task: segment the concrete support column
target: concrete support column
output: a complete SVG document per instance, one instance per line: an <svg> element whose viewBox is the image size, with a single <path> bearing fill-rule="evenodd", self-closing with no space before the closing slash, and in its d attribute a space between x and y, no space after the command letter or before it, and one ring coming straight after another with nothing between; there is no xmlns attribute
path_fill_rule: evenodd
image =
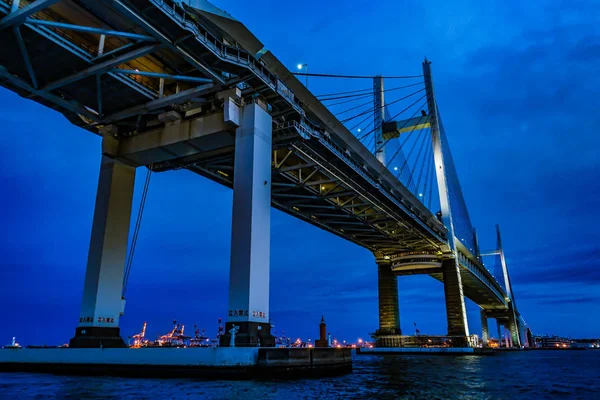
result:
<svg viewBox="0 0 600 400"><path fill-rule="evenodd" d="M460 347L467 346L467 338L469 334L465 302L462 283L458 264L455 259L448 259L443 261L442 266L443 280L445 296L448 327L448 336L453 336L453 342L455 346Z"/></svg>
<svg viewBox="0 0 600 400"><path fill-rule="evenodd" d="M269 309L270 240L271 190L272 122L272 118L267 111L257 104L253 103L243 107L239 127L236 131L235 145L233 210L228 318L225 328L225 335L221 336L221 346L229 346L231 336L229 332L234 326L238 327L235 340L235 346L274 346L274 338L270 332Z"/></svg>
<svg viewBox="0 0 600 400"><path fill-rule="evenodd" d="M382 336L377 339L377 345L380 347L399 347L401 344L399 338L385 337L387 335L401 335L398 295L397 277L393 272L391 268L391 262L382 258L377 258L378 272L378 289L379 311L379 328L376 333L377 336Z"/></svg>
<svg viewBox="0 0 600 400"><path fill-rule="evenodd" d="M522 339L522 343L523 347L527 348L531 347L530 346L529 338L527 334L527 329L526 327L519 323L518 325L519 327L519 332L520 336Z"/></svg>
<svg viewBox="0 0 600 400"><path fill-rule="evenodd" d="M484 347L488 347L489 345L489 339L488 318L485 311L485 310L481 309L480 311L481 315L482 336L482 346Z"/></svg>
<svg viewBox="0 0 600 400"><path fill-rule="evenodd" d="M497 328L498 346L500 347L502 343L502 338L503 338L502 334L501 329L502 328L500 323L496 318Z"/></svg>
<svg viewBox="0 0 600 400"><path fill-rule="evenodd" d="M391 269L391 263L388 261L378 261L378 287L379 309L379 331L383 333L396 334L401 334L400 324L399 309L397 278Z"/></svg>
<svg viewBox="0 0 600 400"><path fill-rule="evenodd" d="M519 330L518 324L515 318L510 318L509 321L509 328L511 343L511 347L521 347L521 344Z"/></svg>
<svg viewBox="0 0 600 400"><path fill-rule="evenodd" d="M135 177L135 169L103 155L101 165L85 279L79 323L75 336L70 342L70 347L124 347L125 345L120 335L119 320L122 309L122 289L127 248Z"/></svg>

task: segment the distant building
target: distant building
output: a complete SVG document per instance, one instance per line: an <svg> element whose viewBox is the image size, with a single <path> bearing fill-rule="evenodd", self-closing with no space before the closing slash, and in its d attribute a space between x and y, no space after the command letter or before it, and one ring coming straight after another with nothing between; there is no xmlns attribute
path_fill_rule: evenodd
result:
<svg viewBox="0 0 600 400"><path fill-rule="evenodd" d="M537 348L552 349L562 349L571 347L571 340L569 339L557 336L551 336L545 335L547 336L539 336L533 337Z"/></svg>

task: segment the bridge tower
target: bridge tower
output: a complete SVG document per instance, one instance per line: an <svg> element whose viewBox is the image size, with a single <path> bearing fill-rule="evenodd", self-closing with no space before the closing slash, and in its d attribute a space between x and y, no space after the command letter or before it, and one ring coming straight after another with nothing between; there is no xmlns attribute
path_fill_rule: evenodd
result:
<svg viewBox="0 0 600 400"><path fill-rule="evenodd" d="M374 128L375 156L385 167L386 163L385 145L383 135L383 125L385 118L384 78L382 76L377 76L373 78L374 111Z"/></svg>
<svg viewBox="0 0 600 400"><path fill-rule="evenodd" d="M502 244L500 229L499 225L496 225L497 241L498 252L499 254L506 291L509 303L509 319L508 326L512 341L513 346L520 347L522 342L521 337L521 330L517 315L516 303L514 297L506 260Z"/></svg>
<svg viewBox="0 0 600 400"><path fill-rule="evenodd" d="M449 247L444 255L444 259L442 263L442 269L446 306L448 329L448 335L455 337L458 342L462 342L466 345L469 334L464 293L456 251L454 221L452 213L450 198L450 191L447 178L447 170L446 159L451 159L449 154L444 154L445 149L442 144L439 116L434 91L431 70L431 62L426 59L423 63L423 72L425 83L428 111L430 119L430 127L437 183L439 193L442 221L448 230L448 243Z"/></svg>
<svg viewBox="0 0 600 400"><path fill-rule="evenodd" d="M383 255L376 255L376 260L378 267L378 289L379 311L379 328L376 332L377 341L377 345L381 347L396 347L401 345L401 337L397 277L391 268L391 261ZM383 137L383 125L385 121L385 108L384 79L381 75L373 78L375 154L378 161L386 166L385 140Z"/></svg>
<svg viewBox="0 0 600 400"><path fill-rule="evenodd" d="M484 327L484 318L487 322L487 318L495 318L498 326L498 335L500 340L500 328L504 327L507 337L507 342L512 346L517 347L528 346L528 342L524 323L517 309L511 282L501 238L500 229L499 225L496 225L497 243L497 247L495 250L479 253L479 257L486 256L498 256L500 262L502 273L502 279L504 283L508 308L505 310L494 310L486 311L482 310L482 330Z"/></svg>

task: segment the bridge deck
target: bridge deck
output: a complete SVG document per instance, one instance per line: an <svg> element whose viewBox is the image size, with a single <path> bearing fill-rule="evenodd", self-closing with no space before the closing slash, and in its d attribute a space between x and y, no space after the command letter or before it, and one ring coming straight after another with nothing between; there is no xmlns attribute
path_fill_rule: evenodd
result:
<svg viewBox="0 0 600 400"><path fill-rule="evenodd" d="M274 122L272 201L274 207L376 252L394 254L410 251L425 251L437 254L447 250L447 231L443 224L370 153L270 52L257 56L264 47L242 24L224 14L183 8L170 0L63 0L29 16L18 28L0 30L3 50L0 54L0 84L17 93L61 112L74 124L96 134L109 129L117 140L122 159L135 165L150 165L157 171L185 168L228 186L233 183L233 129L216 123L217 116L222 122L222 103L217 93L236 87L242 89L242 97L248 101L258 98L269 106ZM213 128L210 133L174 143L166 141L163 131L169 128L169 113L176 113L182 124L204 124ZM107 36L102 47L98 32L60 28L57 23L122 32ZM465 293L476 301L486 302L476 281L465 277ZM0 0L0 17L10 12L9 0ZM21 0L22 8L32 2Z"/></svg>

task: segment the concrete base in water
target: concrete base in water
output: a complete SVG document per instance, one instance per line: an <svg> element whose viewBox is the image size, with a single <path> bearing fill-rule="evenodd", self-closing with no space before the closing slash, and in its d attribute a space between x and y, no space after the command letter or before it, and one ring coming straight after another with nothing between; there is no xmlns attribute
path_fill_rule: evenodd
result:
<svg viewBox="0 0 600 400"><path fill-rule="evenodd" d="M279 348L236 348L219 347L215 348L48 348L0 349L0 372L36 372L75 375L103 375L137 377L220 379L279 378L319 377L346 374L352 371L351 349Z"/></svg>
<svg viewBox="0 0 600 400"><path fill-rule="evenodd" d="M453 355L475 355L494 354L493 350L489 349L477 348L457 347L437 348L429 347L431 348L417 347L405 347L401 348L397 347L392 348L378 347L373 348L361 348L357 349L357 354L406 354Z"/></svg>

